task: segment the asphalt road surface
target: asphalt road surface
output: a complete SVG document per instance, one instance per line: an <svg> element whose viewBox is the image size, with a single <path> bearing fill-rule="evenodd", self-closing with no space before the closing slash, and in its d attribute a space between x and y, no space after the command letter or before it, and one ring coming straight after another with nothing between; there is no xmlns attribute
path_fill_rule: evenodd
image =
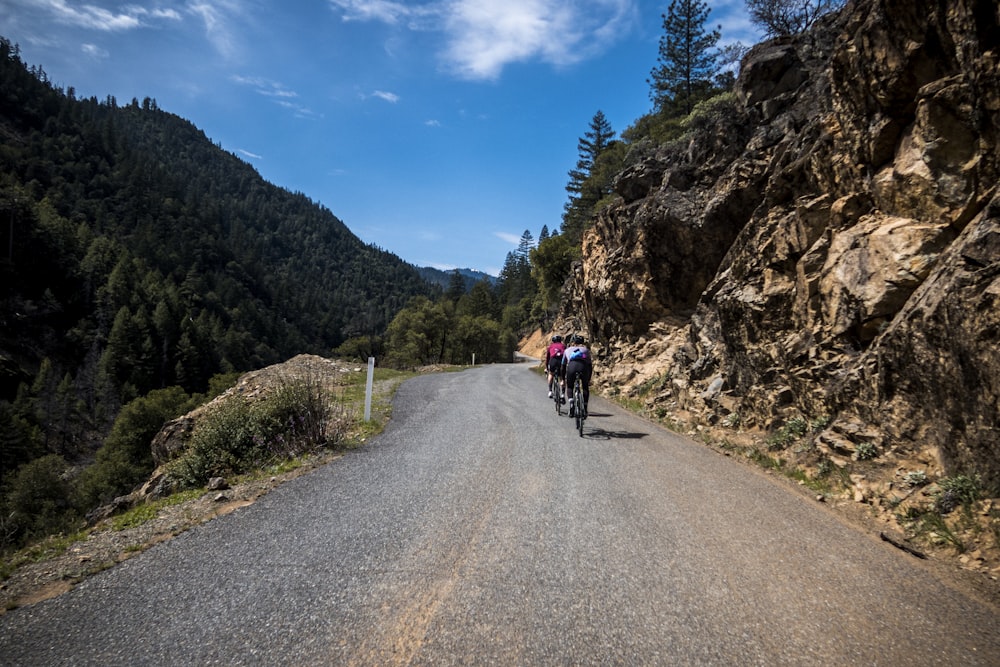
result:
<svg viewBox="0 0 1000 667"><path fill-rule="evenodd" d="M401 385L386 433L344 458L282 486L250 506L183 534L80 584L66 595L0 616L0 665L1000 665L1000 619L995 609L943 583L915 558L840 522L827 510L756 471L593 398L583 439L566 416L557 417L539 376L522 363L419 377Z"/></svg>

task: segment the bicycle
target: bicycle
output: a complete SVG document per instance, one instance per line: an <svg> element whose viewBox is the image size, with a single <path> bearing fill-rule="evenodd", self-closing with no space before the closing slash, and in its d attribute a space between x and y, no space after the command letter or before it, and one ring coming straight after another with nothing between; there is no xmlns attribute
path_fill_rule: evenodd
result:
<svg viewBox="0 0 1000 667"><path fill-rule="evenodd" d="M583 395L582 378L578 375L575 380L573 390L573 406L574 410L575 424L580 436L583 437L583 424L587 417L587 413Z"/></svg>
<svg viewBox="0 0 1000 667"><path fill-rule="evenodd" d="M562 406L563 400L561 383L558 377L554 375L552 383L552 395L555 402L555 407L557 415L561 416L562 412Z"/></svg>

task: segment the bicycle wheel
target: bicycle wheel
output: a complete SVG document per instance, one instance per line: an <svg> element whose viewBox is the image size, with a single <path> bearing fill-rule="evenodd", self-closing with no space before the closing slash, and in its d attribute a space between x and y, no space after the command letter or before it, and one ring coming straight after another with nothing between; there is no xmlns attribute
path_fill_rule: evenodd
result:
<svg viewBox="0 0 1000 667"><path fill-rule="evenodd" d="M552 392L555 403L556 414L561 416L562 410L562 400L561 387L558 378L553 379L553 388Z"/></svg>
<svg viewBox="0 0 1000 667"><path fill-rule="evenodd" d="M574 387L574 414L576 422L576 427L581 438L583 435L583 425L585 417L581 382L578 378Z"/></svg>

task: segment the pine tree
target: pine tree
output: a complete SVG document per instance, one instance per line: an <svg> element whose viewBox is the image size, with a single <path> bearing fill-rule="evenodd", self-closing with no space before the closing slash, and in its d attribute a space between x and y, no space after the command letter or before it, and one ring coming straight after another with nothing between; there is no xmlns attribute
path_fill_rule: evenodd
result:
<svg viewBox="0 0 1000 667"><path fill-rule="evenodd" d="M464 278L458 269L454 269L451 274L448 287L445 292L445 297L454 303L458 301L466 292L466 283Z"/></svg>
<svg viewBox="0 0 1000 667"><path fill-rule="evenodd" d="M603 112L598 109L590 123L588 131L578 141L578 160L575 168L569 172L570 180L565 188L572 196L581 196L585 188L585 184L599 155L607 148L614 139L615 133Z"/></svg>
<svg viewBox="0 0 1000 667"><path fill-rule="evenodd" d="M605 196L611 192L610 180L593 178L596 165L600 156L615 143L615 133L603 112L598 110L590 122L589 129L578 141L578 160L575 168L569 172L570 180L565 189L570 193L570 199L564 207L562 232L568 235L573 243L578 243L596 204Z"/></svg>
<svg viewBox="0 0 1000 667"><path fill-rule="evenodd" d="M714 49L721 35L719 28L706 33L704 25L711 10L703 0L671 0L667 13L662 16L664 33L660 38L658 65L651 72L651 77L648 81L651 86L650 97L657 109L675 115L688 115L696 103L710 91L714 76L718 73L717 54Z"/></svg>
<svg viewBox="0 0 1000 667"><path fill-rule="evenodd" d="M528 229L525 229L522 235L518 246L517 255L517 259L522 268L530 263L530 252L535 246L534 238Z"/></svg>

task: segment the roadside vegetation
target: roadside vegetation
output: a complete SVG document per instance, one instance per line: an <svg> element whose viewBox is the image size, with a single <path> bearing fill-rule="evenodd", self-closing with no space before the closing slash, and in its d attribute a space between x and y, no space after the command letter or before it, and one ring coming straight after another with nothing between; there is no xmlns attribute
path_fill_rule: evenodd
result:
<svg viewBox="0 0 1000 667"><path fill-rule="evenodd" d="M180 394L168 402L174 408L153 413L159 416L135 423L136 412L149 413L148 401L123 411L113 431L119 435L115 442L145 442L144 447L124 448L136 455L99 454L96 464L75 477L65 477L63 463L29 466L30 475L18 480L5 502L3 524L5 541L0 552L0 580L6 580L19 566L51 559L90 537L95 530L128 530L156 518L162 510L203 497L212 478L223 478L227 487L272 477L314 464L317 460L358 446L383 430L391 414L391 398L399 384L416 373L389 369L375 369L370 421L364 421L366 372L339 373L334 377L307 377L296 380L282 380L258 401L250 402L235 393L210 407L194 426L184 450L165 466L170 492L164 497L123 510L98 526L88 524L86 514L94 509L90 499L126 495L154 471L149 442L167 420L174 418L180 405L190 410L205 398L180 400ZM106 495L93 495L94 478L99 477ZM17 525L30 517L30 531L15 532Z"/></svg>

